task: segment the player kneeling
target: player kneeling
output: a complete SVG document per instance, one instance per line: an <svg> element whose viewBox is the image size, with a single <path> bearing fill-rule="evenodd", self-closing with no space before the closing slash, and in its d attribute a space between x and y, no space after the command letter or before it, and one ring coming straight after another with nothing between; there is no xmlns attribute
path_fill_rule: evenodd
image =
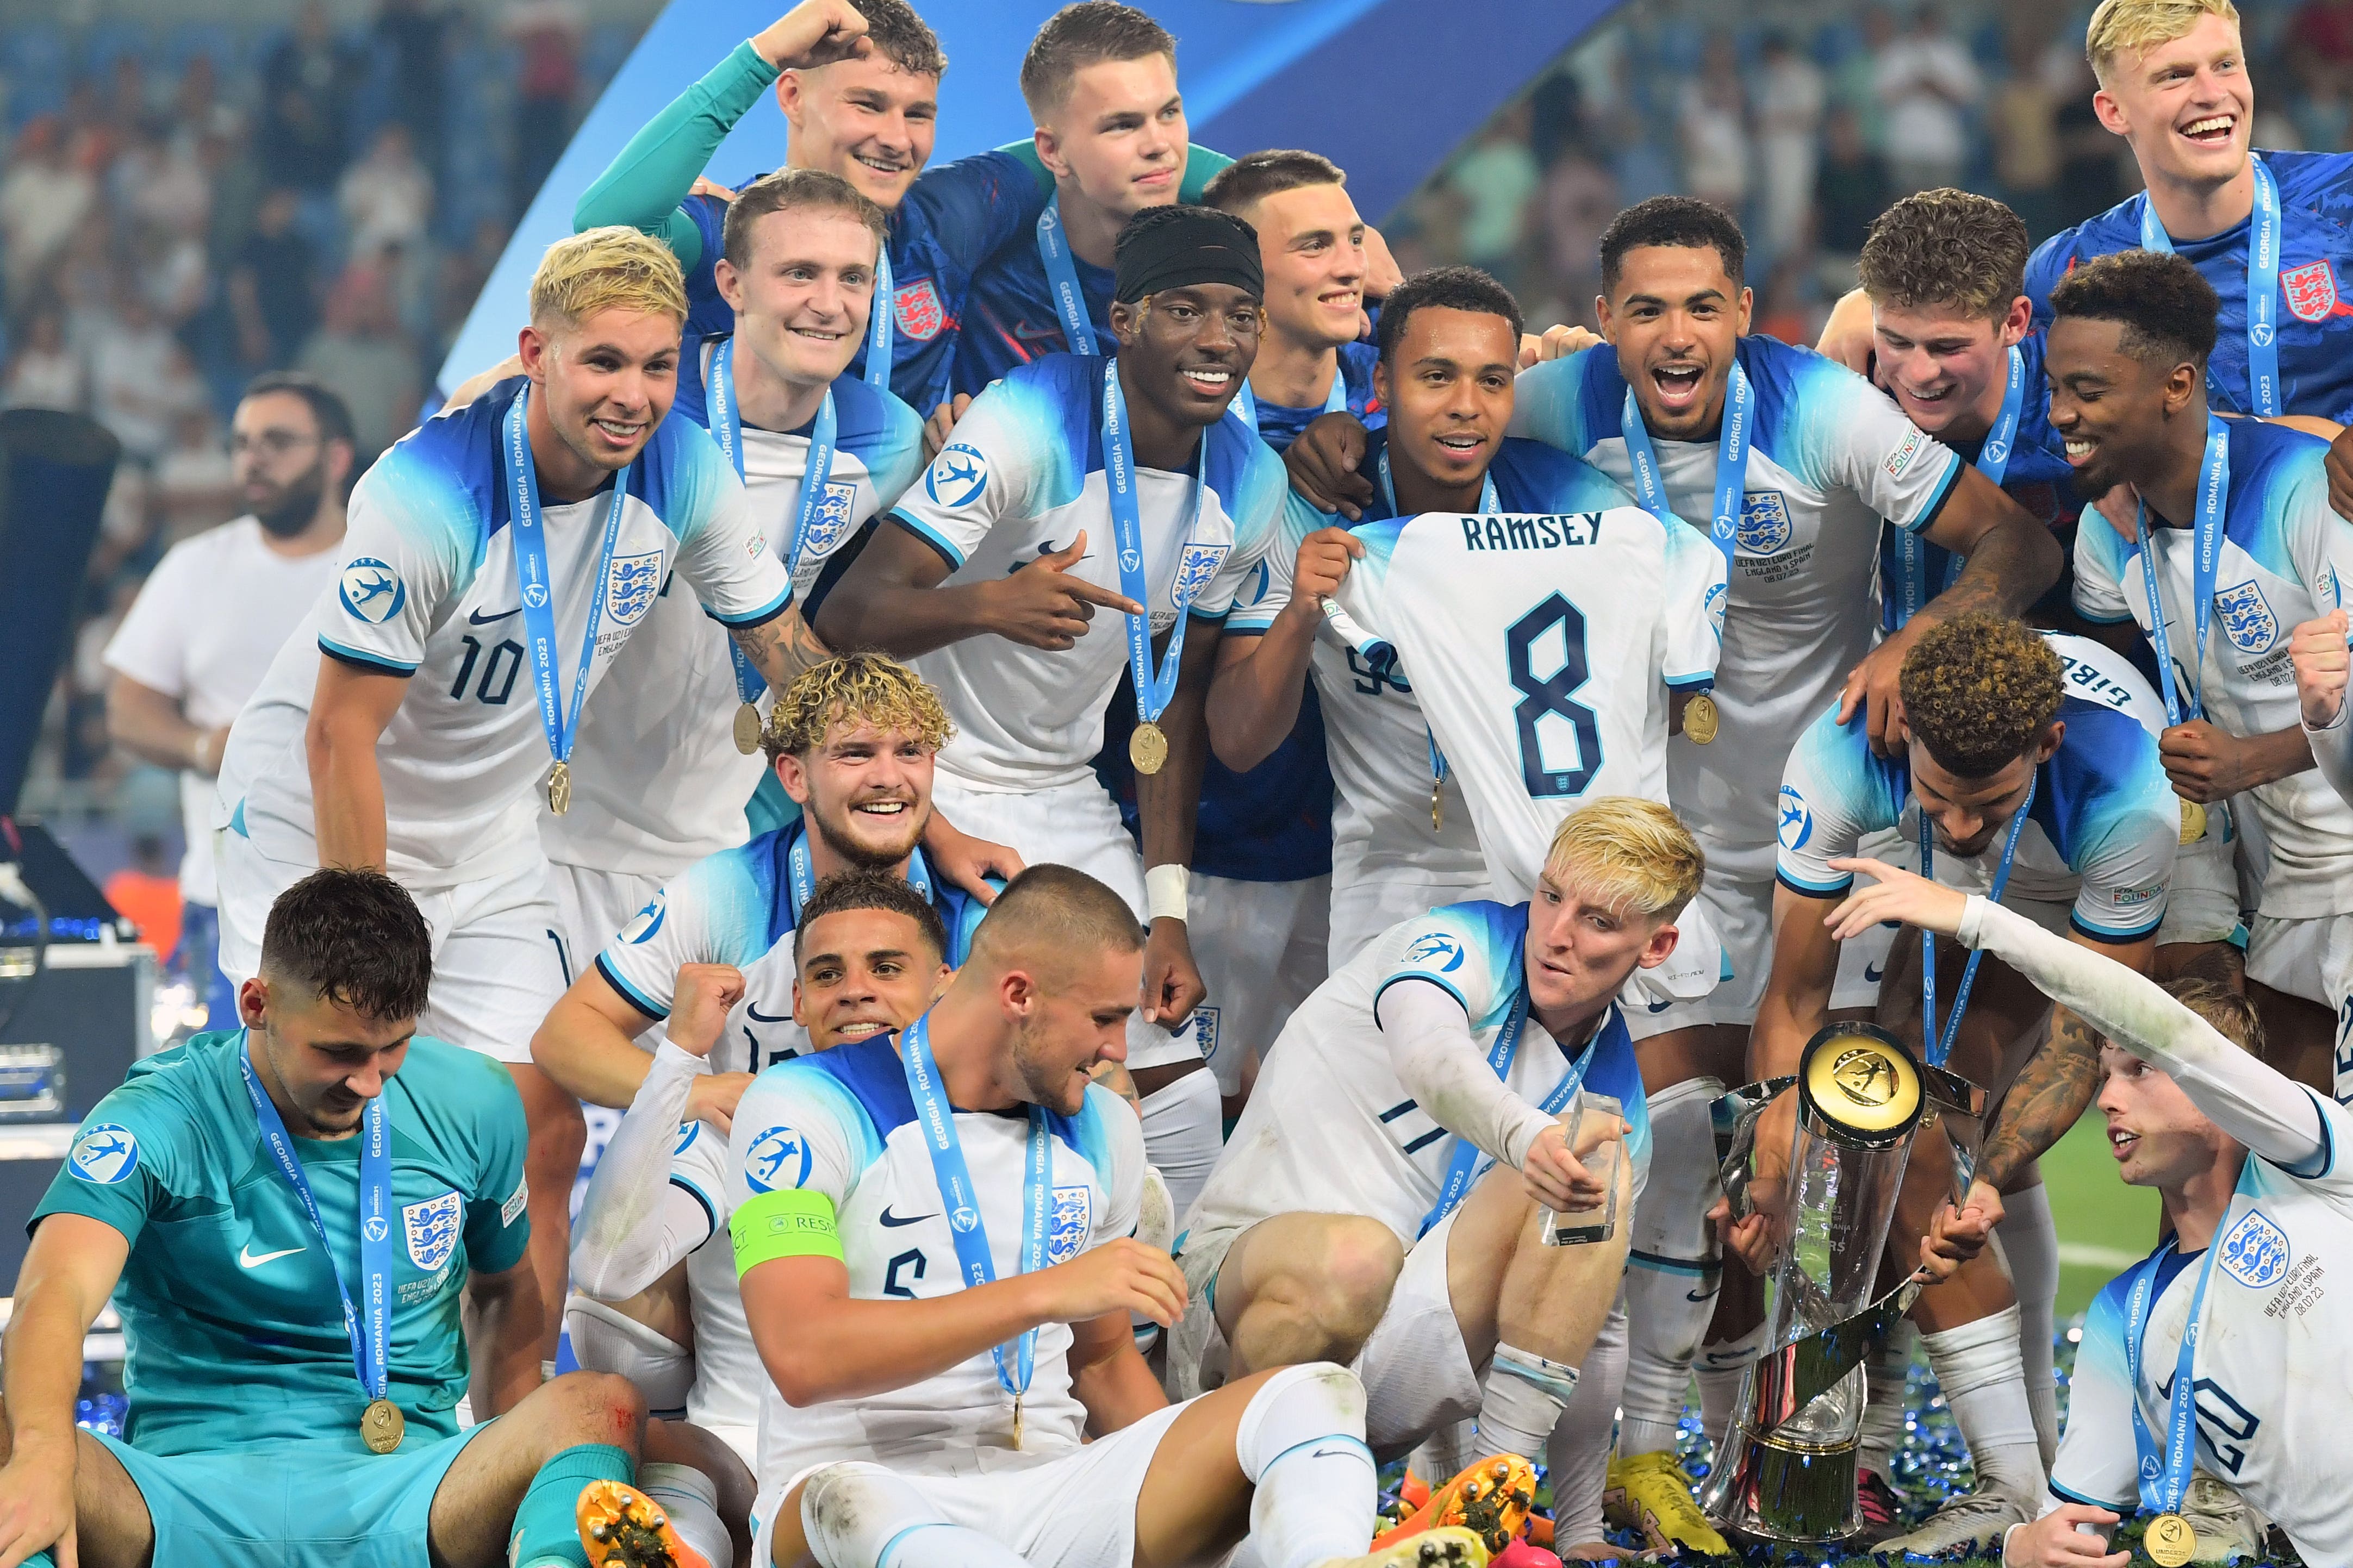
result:
<svg viewBox="0 0 2353 1568"><path fill-rule="evenodd" d="M540 1384L538 1289L525 1257L524 1113L512 1079L490 1058L414 1033L427 1005L431 937L410 896L381 872L333 868L305 876L274 900L260 942L259 973L238 989L243 1030L202 1036L140 1065L93 1110L37 1212L5 1343L6 1467L0 1469L0 1562L257 1568L444 1564L450 1568L587 1568L576 1514L628 1531L645 1568L708 1568L640 1499L626 1521L610 1510L611 1483L630 1481L648 1435L643 1402L623 1378L582 1373ZM126 1441L74 1427L84 1333L116 1289L129 1348ZM460 1432L452 1412L470 1381L475 1412L498 1417Z"/></svg>
<svg viewBox="0 0 2353 1568"><path fill-rule="evenodd" d="M1124 899L1070 867L1038 866L1009 883L976 932L971 955L937 1005L895 1039L881 1035L770 1068L746 1093L734 1118L732 1232L751 1333L775 1385L763 1394L757 1563L853 1568L1098 1568L1213 1560L1249 1532L1269 1568L1417 1563L1484 1564L1486 1552L1468 1532L1439 1530L1366 1556L1377 1495L1358 1379L1336 1365L1291 1367L1172 1406L1134 1346L1129 1312L1172 1323L1183 1309L1184 1280L1168 1257L1133 1239L1145 1179L1138 1120L1088 1076L1093 1065L1121 1059L1140 990L1144 934Z"/></svg>
<svg viewBox="0 0 2353 1568"><path fill-rule="evenodd" d="M1633 1049L1613 999L1631 973L1666 961L1704 869L1698 845L1664 805L1622 795L1589 803L1560 823L1531 903L1460 902L1394 926L1326 982L1292 1018L1179 1242L1192 1304L1172 1341L1171 1378L1180 1393L1301 1361L1352 1362L1366 1386L1368 1441L1384 1456L1402 1453L1448 1423L1478 1417L1478 1457L1543 1453L1616 1294L1626 1255L1626 1223L1650 1159L1648 1117ZM1617 1231L1596 1245L1543 1246L1544 1210L1583 1210L1605 1200L1603 1169L1617 1186ZM1563 1116L1579 1089L1620 1100L1625 1122L1568 1148ZM1622 1135L1624 1159L1606 1145Z"/></svg>

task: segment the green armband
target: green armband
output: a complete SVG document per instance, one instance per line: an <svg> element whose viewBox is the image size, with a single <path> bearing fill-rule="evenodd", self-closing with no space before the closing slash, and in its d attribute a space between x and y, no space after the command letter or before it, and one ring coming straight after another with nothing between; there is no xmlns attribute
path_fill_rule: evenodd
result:
<svg viewBox="0 0 2353 1568"><path fill-rule="evenodd" d="M758 1194L734 1211L729 1224L738 1279L760 1264L775 1259L799 1257L826 1257L839 1261L843 1258L833 1203L825 1194L801 1189L785 1189Z"/></svg>

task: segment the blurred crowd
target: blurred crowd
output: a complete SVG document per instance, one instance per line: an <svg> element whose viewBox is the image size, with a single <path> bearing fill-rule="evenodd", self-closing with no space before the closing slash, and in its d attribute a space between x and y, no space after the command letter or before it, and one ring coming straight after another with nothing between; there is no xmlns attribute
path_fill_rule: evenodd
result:
<svg viewBox="0 0 2353 1568"><path fill-rule="evenodd" d="M1872 220L1897 197L1949 184L2000 197L2020 213L2036 241L2112 205L2138 189L2138 174L2123 143L2098 125L2083 42L2091 0L2054 6L2042 0L1904 5L1715 0L1641 0L1583 41L1428 183L1385 230L1405 269L1446 262L1474 262L1509 281L1534 321L1592 321L1598 236L1621 206L1664 191L1698 195L1733 211L1749 236L1757 330L1810 344L1834 299L1853 285L1853 265ZM2353 136L2353 0L2242 4L2257 105L2253 144L2271 149L2342 150Z"/></svg>
<svg viewBox="0 0 2353 1568"><path fill-rule="evenodd" d="M0 30L0 84L7 132L0 193L0 403L88 413L114 431L124 449L58 706L56 764L64 778L108 784L124 764L105 742L100 652L145 572L171 543L244 510L231 487L225 428L239 386L261 371L294 367L316 374L351 405L364 463L413 425L442 357L519 216L659 2L647 0L634 21L593 26L576 0L375 0L375 14L346 26L316 0L276 26L100 24L78 30L23 22Z"/></svg>

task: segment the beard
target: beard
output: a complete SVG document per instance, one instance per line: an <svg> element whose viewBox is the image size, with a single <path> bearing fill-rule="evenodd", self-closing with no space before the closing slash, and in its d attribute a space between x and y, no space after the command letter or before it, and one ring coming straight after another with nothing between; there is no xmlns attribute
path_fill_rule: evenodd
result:
<svg viewBox="0 0 2353 1568"><path fill-rule="evenodd" d="M911 809L906 815L913 824L912 832L896 847L876 847L858 840L829 821L824 814L805 809L804 816L827 847L851 866L862 870L888 872L906 859L918 845L928 821L928 813Z"/></svg>
<svg viewBox="0 0 2353 1568"><path fill-rule="evenodd" d="M268 533L278 539L290 539L302 533L313 521L326 489L322 462L315 464L280 490L272 501L255 509L254 515Z"/></svg>

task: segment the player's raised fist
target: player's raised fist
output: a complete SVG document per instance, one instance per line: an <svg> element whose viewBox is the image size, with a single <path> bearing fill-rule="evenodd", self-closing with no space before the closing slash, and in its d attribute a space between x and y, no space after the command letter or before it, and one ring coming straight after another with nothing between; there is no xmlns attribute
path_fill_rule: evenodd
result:
<svg viewBox="0 0 2353 1568"><path fill-rule="evenodd" d="M1021 645L1052 650L1068 650L1085 633L1098 605L1130 614L1143 614L1142 606L1124 595L1070 573L1087 553L1087 533L1081 530L1068 547L1041 553L1036 560L1019 564L1008 577L989 585L990 630Z"/></svg>
<svg viewBox="0 0 2353 1568"><path fill-rule="evenodd" d="M744 995L745 984L742 972L732 965L717 963L688 963L681 966L668 1026L668 1037L681 1049L696 1056L705 1056L724 1032L729 1011Z"/></svg>
<svg viewBox="0 0 2353 1568"><path fill-rule="evenodd" d="M866 18L847 0L806 0L749 40L757 54L776 69L811 69L845 59L863 57L871 50Z"/></svg>
<svg viewBox="0 0 2353 1568"><path fill-rule="evenodd" d="M1172 1326L1184 1311L1187 1294L1182 1271L1167 1253L1130 1237L1120 1237L1032 1276L1042 1294L1038 1307L1046 1321L1077 1323L1114 1312L1140 1314L1164 1326Z"/></svg>
<svg viewBox="0 0 2353 1568"><path fill-rule="evenodd" d="M2321 617L2297 626L2292 634L2291 657L2304 725L2314 730L2332 727L2341 713L2353 657L2348 655L2348 616L2340 607Z"/></svg>

